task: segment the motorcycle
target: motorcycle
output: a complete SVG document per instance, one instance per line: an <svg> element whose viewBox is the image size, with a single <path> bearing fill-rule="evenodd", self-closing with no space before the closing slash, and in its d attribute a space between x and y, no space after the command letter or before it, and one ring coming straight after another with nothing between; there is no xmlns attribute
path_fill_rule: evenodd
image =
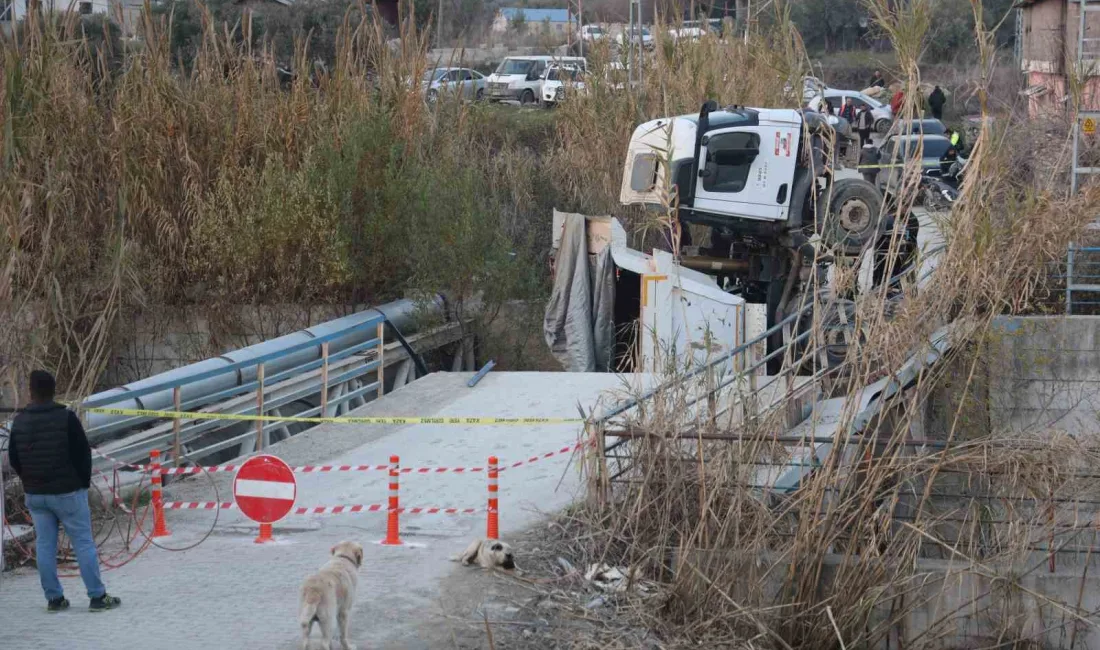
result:
<svg viewBox="0 0 1100 650"><path fill-rule="evenodd" d="M925 170L920 177L920 186L922 203L930 211L940 211L949 210L958 197L959 192L958 188L962 181L962 176L965 168L966 160L961 157L951 163L946 174L940 169Z"/></svg>

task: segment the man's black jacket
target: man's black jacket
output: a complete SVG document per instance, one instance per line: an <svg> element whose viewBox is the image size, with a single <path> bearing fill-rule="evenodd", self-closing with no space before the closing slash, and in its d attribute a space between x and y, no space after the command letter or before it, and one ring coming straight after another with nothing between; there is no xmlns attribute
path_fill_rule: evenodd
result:
<svg viewBox="0 0 1100 650"><path fill-rule="evenodd" d="M80 419L63 405L51 402L29 405L15 417L12 423L8 447L11 464L23 483L25 492L31 494L63 494L89 488L91 476L91 451Z"/></svg>

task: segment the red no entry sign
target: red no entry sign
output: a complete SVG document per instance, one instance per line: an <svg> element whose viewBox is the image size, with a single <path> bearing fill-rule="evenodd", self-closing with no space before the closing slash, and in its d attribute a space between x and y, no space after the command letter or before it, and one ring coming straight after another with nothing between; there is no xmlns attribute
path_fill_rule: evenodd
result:
<svg viewBox="0 0 1100 650"><path fill-rule="evenodd" d="M237 505L245 516L258 523L267 524L278 522L290 512L294 505L296 497L296 480L290 467L279 458L269 455L261 455L248 459L238 470L234 483L234 497Z"/></svg>

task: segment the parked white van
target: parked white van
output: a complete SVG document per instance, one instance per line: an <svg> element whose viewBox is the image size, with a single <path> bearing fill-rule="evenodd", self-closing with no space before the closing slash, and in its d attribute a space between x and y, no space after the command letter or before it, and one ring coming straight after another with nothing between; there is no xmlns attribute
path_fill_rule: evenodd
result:
<svg viewBox="0 0 1100 650"><path fill-rule="evenodd" d="M538 56L514 56L505 58L494 72L487 78L485 95L490 101L517 100L524 104L534 104L541 95L541 87L543 74L551 63L572 64L583 69L587 68L584 57L540 55Z"/></svg>

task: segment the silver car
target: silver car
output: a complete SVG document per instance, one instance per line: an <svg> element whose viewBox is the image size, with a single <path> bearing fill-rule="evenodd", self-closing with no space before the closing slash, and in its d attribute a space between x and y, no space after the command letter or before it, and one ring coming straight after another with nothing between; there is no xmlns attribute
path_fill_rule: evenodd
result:
<svg viewBox="0 0 1100 650"><path fill-rule="evenodd" d="M828 100L833 107L835 114L839 115L846 100L851 99L857 111L866 106L870 108L874 121L874 129L881 134L887 133L893 121L893 116L890 106L857 91L841 90L825 88L822 93L813 98L808 105L812 110L824 112L824 100Z"/></svg>
<svg viewBox="0 0 1100 650"><path fill-rule="evenodd" d="M455 93L468 100L482 100L485 90L485 77L478 71L465 68L441 67L428 70L424 75L422 83L427 101L434 102L446 93Z"/></svg>

